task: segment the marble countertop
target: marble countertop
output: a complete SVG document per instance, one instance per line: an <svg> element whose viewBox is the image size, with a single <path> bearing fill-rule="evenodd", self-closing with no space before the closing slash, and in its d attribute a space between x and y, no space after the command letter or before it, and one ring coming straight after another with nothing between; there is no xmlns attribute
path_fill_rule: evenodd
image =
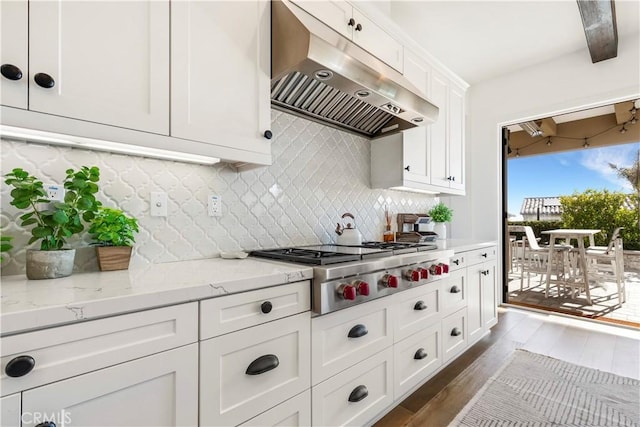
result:
<svg viewBox="0 0 640 427"><path fill-rule="evenodd" d="M25 275L3 276L0 288L0 334L5 335L50 326L191 301L313 278L313 272L311 267L259 260L253 258L239 259L208 259L156 264L121 271L76 273L69 277L49 280L27 280Z"/></svg>
<svg viewBox="0 0 640 427"><path fill-rule="evenodd" d="M445 240L436 240L439 249L453 249L455 253L457 253L494 246L498 243L495 241L478 240L468 239L449 239Z"/></svg>

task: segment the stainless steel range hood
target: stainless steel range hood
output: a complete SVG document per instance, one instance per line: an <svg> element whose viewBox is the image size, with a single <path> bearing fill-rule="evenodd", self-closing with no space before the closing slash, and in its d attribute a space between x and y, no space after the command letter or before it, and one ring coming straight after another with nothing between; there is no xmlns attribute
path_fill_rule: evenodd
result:
<svg viewBox="0 0 640 427"><path fill-rule="evenodd" d="M272 0L272 53L271 104L280 109L372 138L384 136L417 126L421 126L434 122L438 115L438 107L426 100L423 94L395 70L296 6L287 1Z"/></svg>

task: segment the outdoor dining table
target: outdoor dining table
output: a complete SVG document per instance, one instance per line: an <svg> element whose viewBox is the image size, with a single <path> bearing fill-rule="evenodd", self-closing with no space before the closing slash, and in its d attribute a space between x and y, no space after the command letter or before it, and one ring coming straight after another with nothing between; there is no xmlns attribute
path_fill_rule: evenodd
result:
<svg viewBox="0 0 640 427"><path fill-rule="evenodd" d="M579 274L564 274L562 284L574 288L579 287L584 288L587 303L591 304L587 266L586 253L584 245L584 238L588 236L590 247L595 244L594 239L594 235L602 231L598 229L556 229L543 231L540 234L549 234L549 260L552 259L554 248L557 239L564 239L568 244L572 240L577 240L577 259L579 270ZM551 262L547 262L547 284L546 288L548 291L551 280L552 268Z"/></svg>

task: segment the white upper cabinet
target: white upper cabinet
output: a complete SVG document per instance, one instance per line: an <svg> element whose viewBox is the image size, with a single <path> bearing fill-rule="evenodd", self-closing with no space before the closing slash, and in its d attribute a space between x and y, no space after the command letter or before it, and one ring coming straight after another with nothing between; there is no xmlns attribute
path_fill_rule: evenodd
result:
<svg viewBox="0 0 640 427"><path fill-rule="evenodd" d="M431 182L434 186L449 188L447 157L447 131L448 91L449 87L448 83L448 79L439 73L433 71L432 75L430 89L431 101L439 107L439 116L437 121L430 125L428 130L431 140L431 153L430 166L432 175Z"/></svg>
<svg viewBox="0 0 640 427"><path fill-rule="evenodd" d="M27 0L0 2L0 60L2 77L0 77L0 103L7 106L25 109L27 108L28 80L28 5Z"/></svg>
<svg viewBox="0 0 640 427"><path fill-rule="evenodd" d="M29 3L29 110L105 124L167 135L169 131L169 1L109 2L105 1L81 2L59 0L55 1L33 1Z"/></svg>
<svg viewBox="0 0 640 427"><path fill-rule="evenodd" d="M270 128L270 15L269 2L264 0L252 1L180 1L171 3L171 94L171 136L270 155L269 133L265 134Z"/></svg>
<svg viewBox="0 0 640 427"><path fill-rule="evenodd" d="M346 1L342 0L319 1L315 0L291 0L296 4L313 16L352 41L398 71L403 72L403 45L395 39L380 26L368 18Z"/></svg>

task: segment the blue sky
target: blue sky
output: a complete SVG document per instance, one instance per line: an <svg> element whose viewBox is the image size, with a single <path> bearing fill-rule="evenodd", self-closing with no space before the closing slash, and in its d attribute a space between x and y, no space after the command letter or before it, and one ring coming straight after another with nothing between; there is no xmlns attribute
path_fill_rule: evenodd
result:
<svg viewBox="0 0 640 427"><path fill-rule="evenodd" d="M632 188L628 182L617 177L616 172L609 167L608 163L613 163L623 167L629 167L634 163L637 151L640 147L640 143L635 143L599 148L593 148L569 152L516 158L509 160L507 168L508 182L508 212L519 216L524 197L548 197L564 195L568 195L589 189L631 192Z"/></svg>

